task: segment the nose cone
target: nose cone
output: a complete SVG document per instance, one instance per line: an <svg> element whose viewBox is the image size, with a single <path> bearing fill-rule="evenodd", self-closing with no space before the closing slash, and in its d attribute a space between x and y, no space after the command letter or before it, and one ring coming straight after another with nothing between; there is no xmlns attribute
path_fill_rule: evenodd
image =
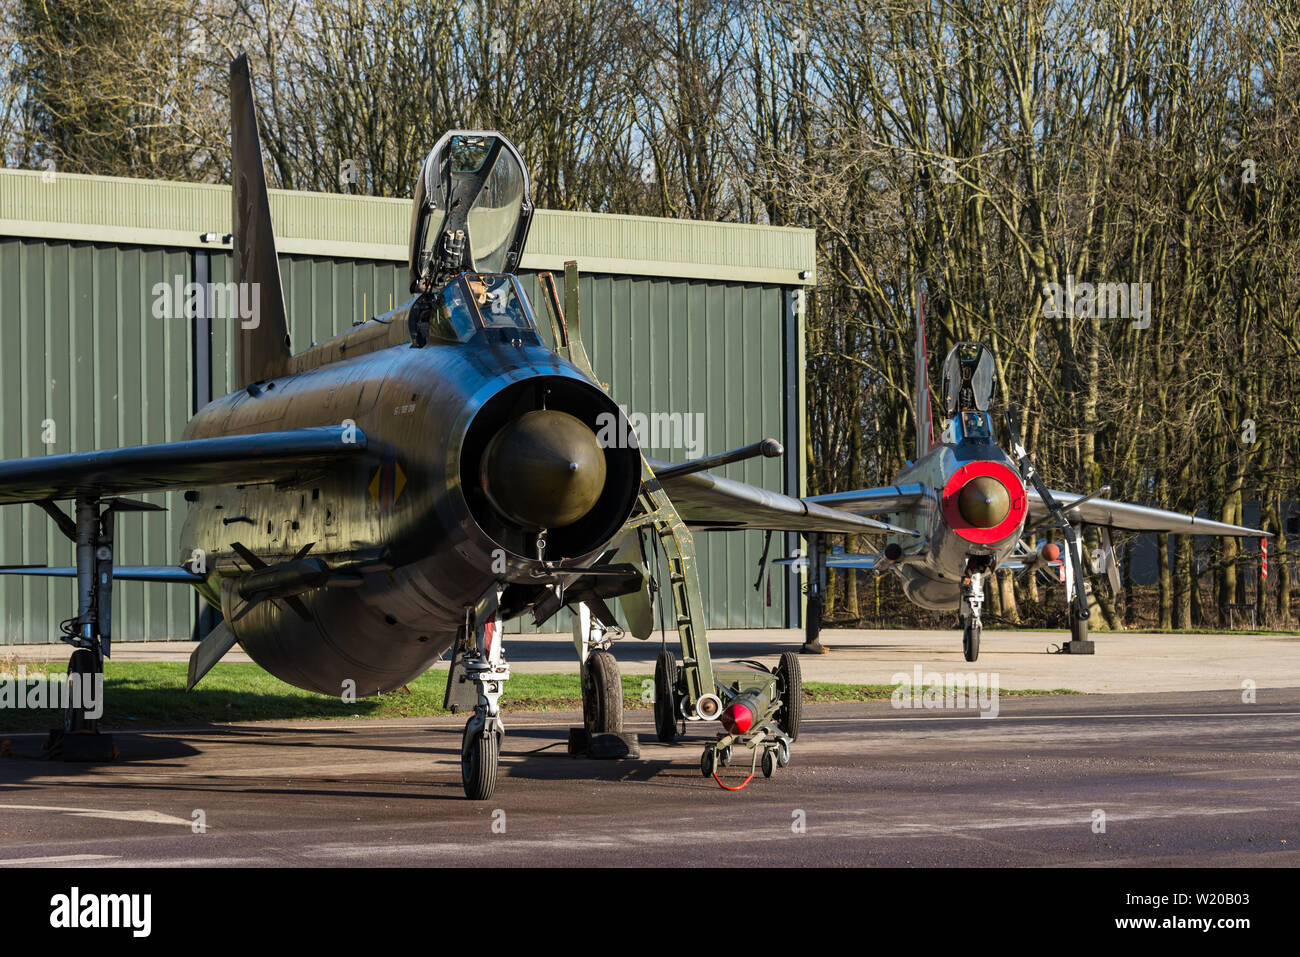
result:
<svg viewBox="0 0 1300 957"><path fill-rule="evenodd" d="M1009 494L1005 486L994 477L985 475L974 478L963 486L958 496L958 509L963 519L975 528L993 528L1005 520L1009 514L1011 502Z"/></svg>
<svg viewBox="0 0 1300 957"><path fill-rule="evenodd" d="M531 528L558 528L577 522L593 508L605 487L606 459L594 433L577 417L555 410L537 410L526 413L503 427L489 443L482 458L481 475L484 490L493 507L516 524Z"/></svg>

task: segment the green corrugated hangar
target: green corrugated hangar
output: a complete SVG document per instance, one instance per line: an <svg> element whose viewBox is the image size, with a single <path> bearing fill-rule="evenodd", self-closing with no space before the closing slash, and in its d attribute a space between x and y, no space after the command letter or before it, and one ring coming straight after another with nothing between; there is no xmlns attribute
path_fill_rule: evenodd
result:
<svg viewBox="0 0 1300 957"><path fill-rule="evenodd" d="M36 456L175 440L198 407L231 390L235 319L155 318L156 287L230 280L230 187L6 170L0 172L0 459ZM597 374L627 411L664 418L675 413L703 423L702 447L686 449L668 434L642 436L649 454L673 461L777 436L789 452L783 459L754 459L726 467L720 474L796 495L803 491L802 289L814 280L813 231L542 210L535 215L523 262L525 286L538 309L536 273L579 261L586 344ZM270 197L295 352L405 300L410 200L272 191ZM753 586L763 545L762 532L739 532L697 537L709 627L795 627L800 615L798 583L778 567L756 594ZM75 581L9 576L0 581L0 644L54 642L60 621L75 615ZM116 640L187 639L194 633L198 599L186 587L123 582L114 591ZM72 565L72 546L37 506L0 507L0 565ZM169 509L165 512L120 519L116 559L123 564L179 564L177 537L186 506L180 493L143 496ZM568 616L557 616L547 629L568 630Z"/></svg>

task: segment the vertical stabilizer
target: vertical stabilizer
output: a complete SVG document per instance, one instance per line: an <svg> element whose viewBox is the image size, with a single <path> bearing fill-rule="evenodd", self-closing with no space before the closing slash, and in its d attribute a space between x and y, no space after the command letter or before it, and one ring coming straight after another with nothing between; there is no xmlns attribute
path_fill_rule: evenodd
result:
<svg viewBox="0 0 1300 957"><path fill-rule="evenodd" d="M240 301L251 305L251 316L244 318L232 310L232 320L240 323L237 331L238 383L240 387L287 373L290 350L283 293L273 232L252 89L246 54L231 62L230 79L232 158L232 231L235 281L238 285Z"/></svg>
<svg viewBox="0 0 1300 957"><path fill-rule="evenodd" d="M927 347L922 294L919 282L916 289L916 331L914 365L914 409L917 428L916 459L918 460L928 454L933 444L933 422L927 365Z"/></svg>

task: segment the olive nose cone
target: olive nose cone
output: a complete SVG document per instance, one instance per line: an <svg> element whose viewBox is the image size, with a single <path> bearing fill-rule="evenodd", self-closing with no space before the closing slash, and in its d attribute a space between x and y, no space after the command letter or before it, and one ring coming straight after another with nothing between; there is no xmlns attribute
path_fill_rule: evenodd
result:
<svg viewBox="0 0 1300 957"><path fill-rule="evenodd" d="M503 427L488 444L481 462L482 486L493 507L516 524L531 528L558 528L577 522L593 508L605 487L606 457L594 433L577 417L555 410L531 410Z"/></svg>
<svg viewBox="0 0 1300 957"><path fill-rule="evenodd" d="M994 477L985 475L975 478L964 485L958 495L958 509L963 519L975 528L993 528L1005 520L1010 512L1010 496L1005 486Z"/></svg>

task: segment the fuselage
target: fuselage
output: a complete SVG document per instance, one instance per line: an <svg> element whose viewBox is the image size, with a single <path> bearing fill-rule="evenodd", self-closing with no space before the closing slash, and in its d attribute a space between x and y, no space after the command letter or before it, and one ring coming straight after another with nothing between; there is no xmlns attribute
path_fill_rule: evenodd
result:
<svg viewBox="0 0 1300 957"><path fill-rule="evenodd" d="M920 505L890 517L893 523L919 532L922 539L892 538L903 550L904 560L895 567L901 578L906 596L914 603L933 610L952 610L960 607L962 579L971 568L994 570L1007 558L1022 533L1027 515L1025 490L1012 460L986 434L963 434L959 421L953 429L955 441L946 441L900 471L894 481L896 485L920 484L926 496ZM987 487L1006 490L1006 511L1002 512L1000 500L994 513L982 513L974 523L963 514L962 491L969 496Z"/></svg>
<svg viewBox="0 0 1300 957"><path fill-rule="evenodd" d="M486 497L481 467L492 437L532 409L569 413L594 431L598 414L620 415L616 405L576 367L544 346L533 327L476 328L460 341L433 339L416 349L407 323L414 301L294 357L290 374L221 397L200 410L186 429L185 439L352 423L366 439L366 454L335 470L300 475L292 484L217 487L188 493L189 512L181 534L184 553L201 555L206 580L198 589L223 615L248 654L267 671L299 687L336 695L350 686L361 696L393 689L419 675L452 644L470 606L495 583L542 581L599 553L627 519L639 481L639 452L608 449L599 500L578 521L542 532L506 518ZM244 614L237 582L249 570L230 545L236 541L268 565L287 562L311 544L310 556L349 573L334 585L306 590L297 596L310 612L306 621L283 601L262 600ZM536 548L540 532L546 551Z"/></svg>

